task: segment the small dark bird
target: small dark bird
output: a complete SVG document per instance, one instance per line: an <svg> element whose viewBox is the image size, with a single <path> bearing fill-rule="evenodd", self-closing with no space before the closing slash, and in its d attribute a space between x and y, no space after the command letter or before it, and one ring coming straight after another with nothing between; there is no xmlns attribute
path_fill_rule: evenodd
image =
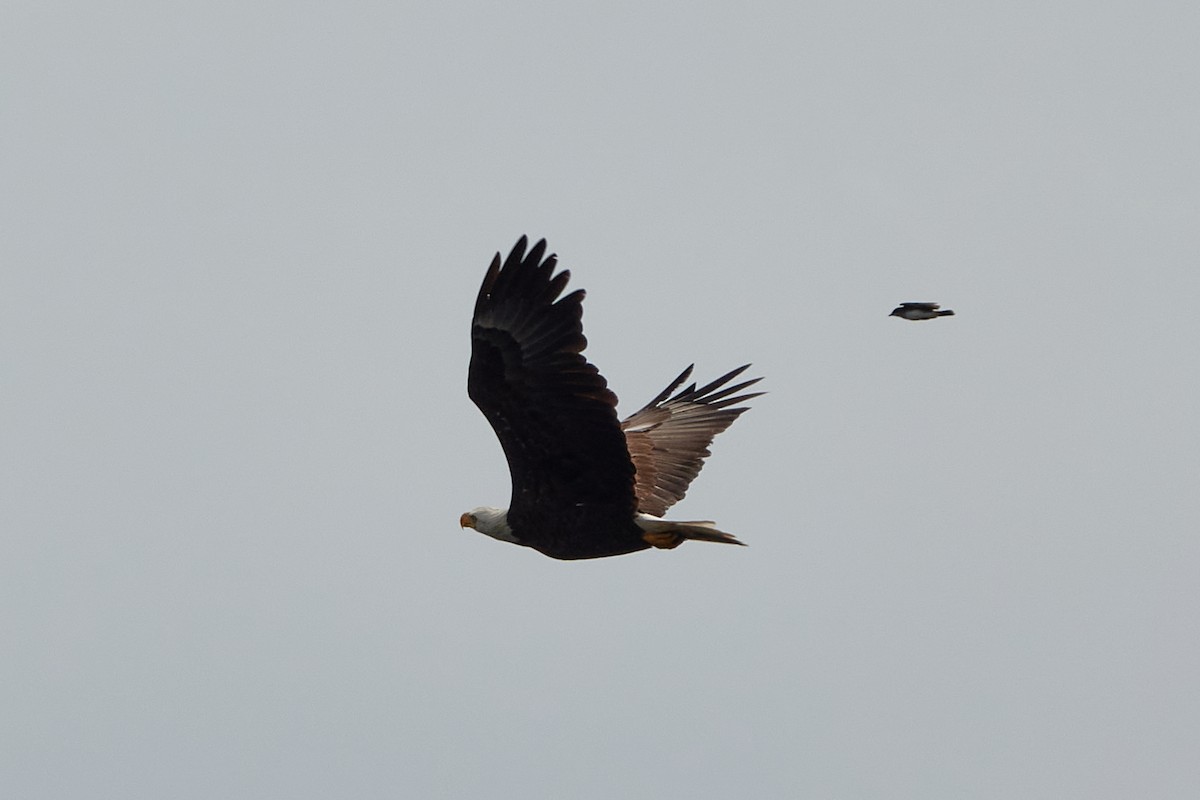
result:
<svg viewBox="0 0 1200 800"><path fill-rule="evenodd" d="M942 316L952 316L955 312L951 310L939 310L939 304L927 302L905 302L891 312L890 316L897 316L909 320L927 320Z"/></svg>

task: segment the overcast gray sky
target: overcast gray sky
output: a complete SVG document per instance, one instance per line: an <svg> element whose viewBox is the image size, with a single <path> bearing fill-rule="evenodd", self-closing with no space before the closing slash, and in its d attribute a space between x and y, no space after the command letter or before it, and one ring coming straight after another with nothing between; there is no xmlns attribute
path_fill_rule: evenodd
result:
<svg viewBox="0 0 1200 800"><path fill-rule="evenodd" d="M8 797L1189 798L1200 796L1200 544L1200 379L1200 8L1193 2L881 3L65 3L8 1L0 12L0 777ZM692 360L703 380L750 360L769 393L725 435L677 516L716 520L750 547L703 545L567 564L457 528L462 510L508 503L508 471L493 433L464 394L471 304L489 259L524 233L545 238L584 288L589 353L631 413ZM938 300L958 316L921 324L886 317L900 300Z"/></svg>

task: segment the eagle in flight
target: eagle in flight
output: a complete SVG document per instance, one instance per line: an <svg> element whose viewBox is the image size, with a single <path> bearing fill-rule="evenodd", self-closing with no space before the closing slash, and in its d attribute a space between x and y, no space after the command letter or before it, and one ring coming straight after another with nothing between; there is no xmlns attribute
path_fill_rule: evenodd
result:
<svg viewBox="0 0 1200 800"><path fill-rule="evenodd" d="M523 235L503 262L497 252L486 274L476 300L471 329L472 346L467 392L492 426L507 458L513 487L508 509L481 507L462 515L459 523L499 540L527 546L555 559L586 559L620 555L653 547L671 549L688 540L743 544L710 521L682 521L662 519L668 508L680 500L701 469L713 439L748 408L741 405L762 392L743 392L760 379L735 381L750 365L742 366L699 388L693 383L679 390L693 370L690 365L648 404L622 422L616 414L617 398L597 369L582 356L587 343L582 331L582 288L561 297L570 277L567 271L555 273L556 255L547 255L544 238L528 249Z"/></svg>

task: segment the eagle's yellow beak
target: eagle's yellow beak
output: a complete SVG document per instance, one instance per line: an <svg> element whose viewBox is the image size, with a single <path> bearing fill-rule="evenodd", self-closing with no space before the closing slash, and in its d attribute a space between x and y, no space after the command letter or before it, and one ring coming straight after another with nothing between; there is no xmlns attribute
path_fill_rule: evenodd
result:
<svg viewBox="0 0 1200 800"><path fill-rule="evenodd" d="M476 519L471 513L463 513L460 517L460 528L475 528Z"/></svg>

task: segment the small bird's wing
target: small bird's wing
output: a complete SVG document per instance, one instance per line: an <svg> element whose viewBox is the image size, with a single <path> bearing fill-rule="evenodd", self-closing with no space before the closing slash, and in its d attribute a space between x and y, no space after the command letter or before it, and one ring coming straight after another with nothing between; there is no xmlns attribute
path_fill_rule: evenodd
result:
<svg viewBox="0 0 1200 800"><path fill-rule="evenodd" d="M553 274L557 262L553 253L543 259L547 243L541 239L526 253L527 240L523 235L502 265L498 252L490 266L477 297L471 329L472 348L467 393L492 425L509 462L513 491L509 520L528 514L541 515L569 506L599 507L635 516L634 471L615 410L617 399L595 366L581 355L587 344L582 332L582 289L559 298L569 280L569 271Z"/></svg>
<svg viewBox="0 0 1200 800"><path fill-rule="evenodd" d="M691 365L653 400L621 423L630 455L636 467L636 487L639 512L661 517L669 507L683 498L689 485L702 468L704 459L710 455L709 447L715 436L730 426L747 407L728 408L758 396L761 392L731 396L758 382L758 378L725 386L749 367L745 364L697 390L695 382L671 397L673 393L692 373Z"/></svg>
<svg viewBox="0 0 1200 800"><path fill-rule="evenodd" d="M903 308L933 312L940 308L940 304L929 302L904 302L899 305Z"/></svg>

